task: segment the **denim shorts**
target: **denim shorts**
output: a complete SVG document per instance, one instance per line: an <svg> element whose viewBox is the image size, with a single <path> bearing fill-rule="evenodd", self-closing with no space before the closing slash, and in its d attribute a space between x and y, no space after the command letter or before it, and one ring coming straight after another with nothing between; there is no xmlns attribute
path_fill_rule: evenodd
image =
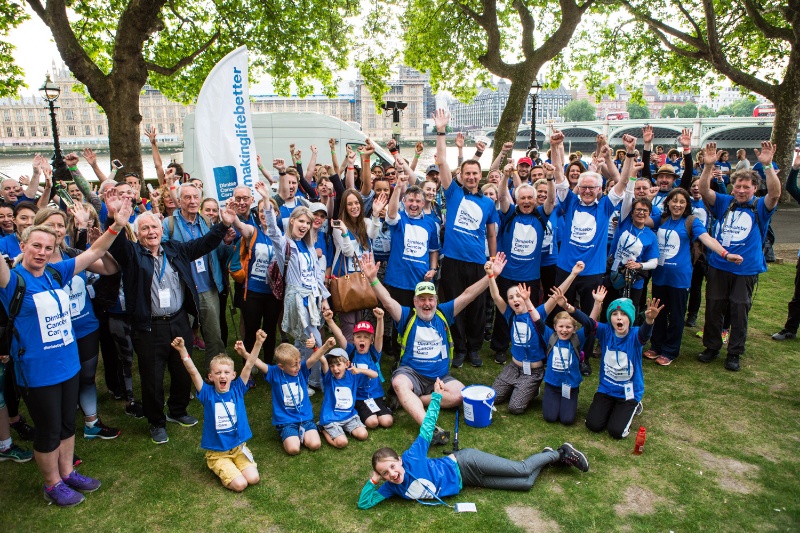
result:
<svg viewBox="0 0 800 533"><path fill-rule="evenodd" d="M276 426L282 442L283 441L290 437L299 437L302 444L304 439L303 439L305 431L317 430L317 426L315 422L309 420L301 422L285 424Z"/></svg>

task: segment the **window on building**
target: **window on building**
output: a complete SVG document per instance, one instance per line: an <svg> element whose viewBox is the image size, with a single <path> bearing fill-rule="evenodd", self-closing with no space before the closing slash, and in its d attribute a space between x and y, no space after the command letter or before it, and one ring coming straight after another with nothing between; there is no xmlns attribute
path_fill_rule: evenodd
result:
<svg viewBox="0 0 800 533"><path fill-rule="evenodd" d="M175 133L176 131L175 123L170 123L170 133Z"/></svg>
<svg viewBox="0 0 800 533"><path fill-rule="evenodd" d="M97 128L97 133L98 135L102 135L103 133L103 125L98 125Z"/></svg>
<svg viewBox="0 0 800 533"><path fill-rule="evenodd" d="M370 117L368 121L368 126L370 130L374 130L376 127L376 120L374 117Z"/></svg>
<svg viewBox="0 0 800 533"><path fill-rule="evenodd" d="M49 132L48 127L44 126L42 128L42 136L48 136L49 134Z"/></svg>
<svg viewBox="0 0 800 533"><path fill-rule="evenodd" d="M145 108L144 111L144 118L148 119L151 117L151 113L149 108Z"/></svg>
<svg viewBox="0 0 800 533"><path fill-rule="evenodd" d="M88 109L84 109L82 113L84 119L87 120L89 119L89 111Z"/></svg>
<svg viewBox="0 0 800 533"><path fill-rule="evenodd" d="M15 119L20 122L22 121L22 114L21 110L17 109L16 111L15 109Z"/></svg>
<svg viewBox="0 0 800 533"><path fill-rule="evenodd" d="M28 120L32 122L33 121L35 120L34 116L34 112L31 108L31 110L28 110Z"/></svg>
<svg viewBox="0 0 800 533"><path fill-rule="evenodd" d="M31 126L30 129L30 136L32 137L36 137L37 135L37 129L35 126Z"/></svg>
<svg viewBox="0 0 800 533"><path fill-rule="evenodd" d="M9 137L13 137L13 131L12 127L8 126L10 127L6 127L6 136Z"/></svg>
<svg viewBox="0 0 800 533"><path fill-rule="evenodd" d="M84 131L86 136L90 136L91 134L91 126L89 125L85 125Z"/></svg>
<svg viewBox="0 0 800 533"><path fill-rule="evenodd" d="M168 109L168 115L167 113L168 118L174 118L175 116L175 109L171 107L171 108Z"/></svg>
<svg viewBox="0 0 800 533"><path fill-rule="evenodd" d="M162 109L160 108L156 108L155 113L155 117L160 119L161 117L162 119Z"/></svg>
<svg viewBox="0 0 800 533"><path fill-rule="evenodd" d="M157 126L157 130L159 134L163 134L164 132L163 124L162 123L158 123Z"/></svg>
<svg viewBox="0 0 800 533"><path fill-rule="evenodd" d="M9 110L4 110L4 119L6 122L10 122L11 119L10 112Z"/></svg>
<svg viewBox="0 0 800 533"><path fill-rule="evenodd" d="M65 110L65 119L68 120L74 120L74 114L73 110L67 109L69 110Z"/></svg>
<svg viewBox="0 0 800 533"><path fill-rule="evenodd" d="M76 136L77 135L77 131L76 126L71 125L67 127L68 133L68 135L72 136Z"/></svg>
<svg viewBox="0 0 800 533"><path fill-rule="evenodd" d="M20 126L18 128L18 135L19 137L23 137L25 136L24 127Z"/></svg>

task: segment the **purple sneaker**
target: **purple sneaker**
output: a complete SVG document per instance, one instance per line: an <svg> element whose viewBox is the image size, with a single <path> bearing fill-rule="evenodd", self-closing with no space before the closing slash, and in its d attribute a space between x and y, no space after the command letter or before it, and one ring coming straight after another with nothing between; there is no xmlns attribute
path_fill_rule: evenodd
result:
<svg viewBox="0 0 800 533"><path fill-rule="evenodd" d="M50 504L55 504L60 507L71 507L79 504L83 502L85 497L68 486L64 482L60 482L49 489L45 486L44 489L44 499Z"/></svg>
<svg viewBox="0 0 800 533"><path fill-rule="evenodd" d="M84 493L92 492L98 489L101 485L100 481L80 474L77 470L73 470L68 477L62 478L63 482L73 489L77 490Z"/></svg>

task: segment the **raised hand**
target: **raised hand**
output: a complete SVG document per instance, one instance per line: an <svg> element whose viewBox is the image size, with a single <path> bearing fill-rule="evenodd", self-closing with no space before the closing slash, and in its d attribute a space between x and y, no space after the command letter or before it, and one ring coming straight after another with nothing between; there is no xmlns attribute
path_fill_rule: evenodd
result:
<svg viewBox="0 0 800 533"><path fill-rule="evenodd" d="M486 148L486 143L483 141L477 141L476 144L476 152L484 152Z"/></svg>
<svg viewBox="0 0 800 533"><path fill-rule="evenodd" d="M102 235L102 232L100 228L96 227L93 227L89 229L89 230L87 238L90 246Z"/></svg>
<svg viewBox="0 0 800 533"><path fill-rule="evenodd" d="M310 145L310 149L312 153L312 155L317 155L318 153L318 149L314 144Z"/></svg>
<svg viewBox="0 0 800 533"><path fill-rule="evenodd" d="M501 152L506 154L512 151L514 146L514 142L508 141L510 142L506 142L502 145Z"/></svg>
<svg viewBox="0 0 800 533"><path fill-rule="evenodd" d="M645 316L648 321L654 321L660 312L665 306L663 305L659 306L660 300L656 298L652 299L649 299L647 303L647 308L645 312Z"/></svg>
<svg viewBox="0 0 800 533"><path fill-rule="evenodd" d="M717 150L717 145L714 141L706 144L705 148L702 150L703 156L703 161L705 165L712 165L718 160L719 154Z"/></svg>
<svg viewBox="0 0 800 533"><path fill-rule="evenodd" d="M775 146L769 141L761 141L761 150L758 156L758 161L765 167L771 166L775 152Z"/></svg>
<svg viewBox="0 0 800 533"><path fill-rule="evenodd" d="M121 202L122 204L120 208L117 211L114 216L114 222L119 225L124 227L128 222L133 212L133 207L130 202Z"/></svg>
<svg viewBox="0 0 800 533"><path fill-rule="evenodd" d="M490 260L486 262L484 266L484 270L487 274L488 275L493 274L493 261Z"/></svg>
<svg viewBox="0 0 800 533"><path fill-rule="evenodd" d="M603 302L607 295L607 290L604 285L599 285L597 289L592 291L592 296L595 301L599 302Z"/></svg>
<svg viewBox="0 0 800 533"><path fill-rule="evenodd" d="M525 283L521 283L519 284L518 285L518 290L520 294L520 296L524 301L528 301L530 297L531 291L529 287Z"/></svg>
<svg viewBox="0 0 800 533"><path fill-rule="evenodd" d="M152 203L157 203L158 201L161 197L161 192L158 188L152 191L149 196Z"/></svg>
<svg viewBox="0 0 800 533"><path fill-rule="evenodd" d="M608 143L606 136L602 134L598 134L596 137L596 151L599 153L602 147L607 145Z"/></svg>
<svg viewBox="0 0 800 533"><path fill-rule="evenodd" d="M563 133L559 130L553 129L550 139L551 149L558 145L562 144L565 138Z"/></svg>
<svg viewBox="0 0 800 533"><path fill-rule="evenodd" d="M269 190L264 182L259 180L255 184L255 189L258 194L263 198L267 199L271 196ZM272 203L268 201L264 203Z"/></svg>
<svg viewBox="0 0 800 533"><path fill-rule="evenodd" d="M293 163L297 164L296 163L302 160L302 151L299 149L295 151L293 157Z"/></svg>
<svg viewBox="0 0 800 533"><path fill-rule="evenodd" d="M284 159L276 158L278 159L273 159L273 167L280 173L281 173L285 172L286 168L286 163Z"/></svg>
<svg viewBox="0 0 800 533"><path fill-rule="evenodd" d="M370 138L366 139L366 143L362 151L363 155L367 156L371 156L375 151L375 147Z"/></svg>
<svg viewBox="0 0 800 533"><path fill-rule="evenodd" d="M546 176L550 176L554 174L555 172L555 168L552 164L545 162L542 165Z"/></svg>
<svg viewBox="0 0 800 533"><path fill-rule="evenodd" d="M456 135L455 142L456 147L463 149L465 141L465 140L464 136L462 132L458 132Z"/></svg>
<svg viewBox="0 0 800 533"><path fill-rule="evenodd" d="M438 109L433 115L433 120L434 118L436 128L438 132L445 132L450 120L450 115L449 111L442 109Z"/></svg>
<svg viewBox="0 0 800 533"><path fill-rule="evenodd" d="M330 350L332 348L336 346L336 341L334 337L329 337L325 342L323 346L326 350Z"/></svg>
<svg viewBox="0 0 800 533"><path fill-rule="evenodd" d="M636 161L633 165L634 173L633 171L634 176L638 175L639 171L640 173L644 167L644 162L640 161Z"/></svg>
<svg viewBox="0 0 800 533"><path fill-rule="evenodd" d="M177 350L182 350L185 346L184 339L181 337L177 337L171 342L171 346Z"/></svg>
<svg viewBox="0 0 800 533"><path fill-rule="evenodd" d="M316 342L314 338L310 337L304 341L305 347L311 349L312 349L316 346Z"/></svg>
<svg viewBox="0 0 800 533"><path fill-rule="evenodd" d="M346 151L346 158L348 166L353 166L357 156L356 152L352 150L351 146L347 146Z"/></svg>
<svg viewBox="0 0 800 533"><path fill-rule="evenodd" d="M237 340L234 346L234 350L241 356L247 358L248 354L242 341L241 340Z"/></svg>
<svg viewBox="0 0 800 533"><path fill-rule="evenodd" d="M75 151L64 156L64 160L68 167L76 166L79 162L79 158Z"/></svg>
<svg viewBox="0 0 800 533"><path fill-rule="evenodd" d="M30 183L31 179L29 176L25 175L21 175L18 179L19 184L23 187L27 187Z"/></svg>
<svg viewBox="0 0 800 533"><path fill-rule="evenodd" d="M156 144L157 142L157 134L156 129L154 126L150 125L145 127L144 130L145 135L148 137L151 144Z"/></svg>
<svg viewBox="0 0 800 533"><path fill-rule="evenodd" d="M88 228L90 217L88 209L81 203L77 202L67 210L72 214L74 218L75 226L79 228Z"/></svg>
<svg viewBox="0 0 800 533"><path fill-rule="evenodd" d="M386 144L387 150L391 151L390 152L394 149L397 148L397 142L393 139L389 139Z"/></svg>
<svg viewBox="0 0 800 533"><path fill-rule="evenodd" d="M332 310L331 309L327 309L323 311L322 315L323 317L326 321L333 320L334 314Z"/></svg>
<svg viewBox="0 0 800 533"><path fill-rule="evenodd" d="M496 277L501 274L507 262L505 254L502 252L498 252L495 257L492 263L494 276Z"/></svg>
<svg viewBox="0 0 800 533"><path fill-rule="evenodd" d="M513 162L509 162L504 166L503 171L506 176L510 176L516 170L514 166Z"/></svg>
<svg viewBox="0 0 800 533"><path fill-rule="evenodd" d="M645 144L652 143L654 137L654 133L652 125L645 125L642 129L642 139Z"/></svg>
<svg viewBox="0 0 800 533"><path fill-rule="evenodd" d="M550 289L550 298L554 299L555 301L561 308L566 310L569 306L568 300L563 292L559 287L555 286Z"/></svg>
<svg viewBox="0 0 800 533"><path fill-rule="evenodd" d="M234 222L237 216L232 202L229 202L224 210L220 210L220 218L223 223L228 226L231 226ZM267 199L264 204L272 204Z"/></svg>
<svg viewBox="0 0 800 533"><path fill-rule="evenodd" d="M574 274L579 274L584 270L585 266L584 262L582 261L578 261L573 267L571 272Z"/></svg>
<svg viewBox="0 0 800 533"><path fill-rule="evenodd" d="M419 156L420 155L422 154L424 150L424 146L422 142L417 142L415 146L415 154Z"/></svg>
<svg viewBox="0 0 800 533"><path fill-rule="evenodd" d="M48 164L44 157L37 153L33 159L32 166L34 175L37 175L40 167Z"/></svg>
<svg viewBox="0 0 800 533"><path fill-rule="evenodd" d="M372 311L372 312L378 322L384 318L385 314L384 310L376 307Z"/></svg>
<svg viewBox="0 0 800 533"><path fill-rule="evenodd" d="M625 134L622 138L623 144L627 153L633 153L636 149L637 139L631 135Z"/></svg>
<svg viewBox="0 0 800 533"><path fill-rule="evenodd" d="M691 147L692 129L683 129L682 134L678 137L678 141L681 146L685 149L690 149Z"/></svg>
<svg viewBox="0 0 800 533"><path fill-rule="evenodd" d="M267 334L264 330L260 329L258 329L256 333L256 341L263 343L267 338Z"/></svg>
<svg viewBox="0 0 800 533"><path fill-rule="evenodd" d="M82 152L82 154L87 163L93 166L96 164L96 155L92 149L90 148L85 148Z"/></svg>
<svg viewBox="0 0 800 533"><path fill-rule="evenodd" d="M373 202L372 211L373 215L379 215L388 203L388 197L387 193L383 192L376 198L374 198Z"/></svg>
<svg viewBox="0 0 800 533"><path fill-rule="evenodd" d="M373 257L371 253L366 253L362 255L359 263L361 269L363 273L370 281L374 281L377 277L378 269L381 263L375 263Z"/></svg>
<svg viewBox="0 0 800 533"><path fill-rule="evenodd" d="M176 170L174 167L171 167L167 168L164 175L165 181L166 184L170 187L173 185L176 179Z"/></svg>
<svg viewBox="0 0 800 533"><path fill-rule="evenodd" d="M335 138L330 138L328 142L329 142L329 146L332 152L333 151L335 150L336 142Z"/></svg>

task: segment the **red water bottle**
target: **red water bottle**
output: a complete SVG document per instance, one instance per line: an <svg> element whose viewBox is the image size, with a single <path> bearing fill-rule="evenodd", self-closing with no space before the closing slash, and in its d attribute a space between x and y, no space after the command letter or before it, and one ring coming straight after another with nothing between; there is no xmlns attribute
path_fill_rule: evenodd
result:
<svg viewBox="0 0 800 533"><path fill-rule="evenodd" d="M646 436L646 432L645 427L641 426L639 430L636 437L635 442L633 453L637 455L641 455L643 453Z"/></svg>

